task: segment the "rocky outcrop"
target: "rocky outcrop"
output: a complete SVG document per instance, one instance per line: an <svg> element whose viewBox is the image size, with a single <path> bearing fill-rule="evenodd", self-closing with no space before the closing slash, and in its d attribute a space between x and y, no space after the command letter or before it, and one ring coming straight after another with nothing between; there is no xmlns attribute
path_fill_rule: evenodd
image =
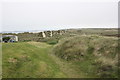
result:
<svg viewBox="0 0 120 80"><path fill-rule="evenodd" d="M56 36L65 34L67 32L64 30L58 30L54 31L48 30L50 31L45 31L37 33L22 33L18 34L19 40L22 41L40 41L42 39Z"/></svg>

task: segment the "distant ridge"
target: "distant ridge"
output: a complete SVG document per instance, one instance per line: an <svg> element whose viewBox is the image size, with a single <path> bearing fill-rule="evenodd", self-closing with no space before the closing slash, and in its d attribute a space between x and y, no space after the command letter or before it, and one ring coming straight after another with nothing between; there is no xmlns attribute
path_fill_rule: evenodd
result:
<svg viewBox="0 0 120 80"><path fill-rule="evenodd" d="M1 33L17 33L15 34L19 33L30 32L40 32L45 30L30 30L28 31L4 31L0 32Z"/></svg>
<svg viewBox="0 0 120 80"><path fill-rule="evenodd" d="M70 28L66 29L60 29L48 30L32 30L20 31L1 31L0 33L17 33L15 34L27 32L32 33L36 33L44 31L52 31L61 30L65 30L78 29L120 29L120 28Z"/></svg>

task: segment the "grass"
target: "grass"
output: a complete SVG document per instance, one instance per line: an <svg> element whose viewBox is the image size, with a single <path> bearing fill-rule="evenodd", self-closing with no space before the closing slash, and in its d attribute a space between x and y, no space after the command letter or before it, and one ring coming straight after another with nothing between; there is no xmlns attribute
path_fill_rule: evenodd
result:
<svg viewBox="0 0 120 80"><path fill-rule="evenodd" d="M59 36L48 38L42 39L42 41L40 42L30 42L32 41L27 42L9 43L3 43L2 47L3 55L3 75L2 73L3 78L99 78L103 77L112 78L118 77L117 73L118 69L118 47L119 49L118 42L118 38L116 37L109 37L94 35L85 35L77 36L79 35L71 36L67 36L68 34L66 35Z"/></svg>
<svg viewBox="0 0 120 80"><path fill-rule="evenodd" d="M53 53L62 59L66 60L67 61L72 61L73 63L73 65L75 65L83 72L87 74L87 76L96 77L110 77L115 78L113 77L118 77L118 72L117 74L118 68L118 50L118 40L117 38L101 36L93 35L89 36L88 35L84 36L77 36L61 40L57 45L56 44L53 50Z"/></svg>
<svg viewBox="0 0 120 80"><path fill-rule="evenodd" d="M59 58L53 54L52 53L51 51L53 47L53 45L50 45L46 43L36 42L20 42L16 43L3 43L3 75L2 73L3 78L86 78L90 76L86 76L83 72L76 70L76 66L72 65L71 62L68 62L64 60Z"/></svg>
<svg viewBox="0 0 120 80"><path fill-rule="evenodd" d="M44 43L40 43L30 42L28 43L23 42L19 43L7 43L3 44L3 75L2 73L3 78L30 78L28 77L33 78L45 78L60 77L64 77L62 78L66 77L66 73L65 75L64 73L60 71L59 67L52 58L48 56L49 51L51 48L51 46Z"/></svg>

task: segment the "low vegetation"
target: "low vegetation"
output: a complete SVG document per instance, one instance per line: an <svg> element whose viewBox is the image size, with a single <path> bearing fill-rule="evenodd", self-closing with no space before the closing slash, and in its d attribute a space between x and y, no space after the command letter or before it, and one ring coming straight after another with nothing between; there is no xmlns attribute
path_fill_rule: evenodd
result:
<svg viewBox="0 0 120 80"><path fill-rule="evenodd" d="M55 78L64 77L62 78L66 77L66 73L65 75L62 71L60 71L59 67L55 62L49 55L49 53L48 55L50 48L51 50L51 46L44 43L28 42L30 43L26 42L22 42L18 43L7 43L3 44L3 72L2 77L5 78L48 78L57 77Z"/></svg>
<svg viewBox="0 0 120 80"><path fill-rule="evenodd" d="M102 77L109 78L114 78L118 77L118 55L120 47L118 44L118 37L115 35L119 35L117 29L70 29L63 31L64 34L60 33L59 35L60 31L56 31L54 32L54 36L44 37L40 37L41 33L25 33L13 34L18 36L19 38L19 42L13 43L3 43L2 47L3 57L3 62L2 60L3 66L3 75L2 73L3 78L104 78Z"/></svg>
<svg viewBox="0 0 120 80"><path fill-rule="evenodd" d="M55 46L53 50L53 53L59 57L63 59L68 61L72 61L74 65L75 64L78 65L79 68L84 72L89 75L93 76L93 75L97 77L117 77L118 75L118 44L118 39L116 38L112 38L100 36L95 35L93 36L79 36L73 37L66 39L61 40L60 43Z"/></svg>

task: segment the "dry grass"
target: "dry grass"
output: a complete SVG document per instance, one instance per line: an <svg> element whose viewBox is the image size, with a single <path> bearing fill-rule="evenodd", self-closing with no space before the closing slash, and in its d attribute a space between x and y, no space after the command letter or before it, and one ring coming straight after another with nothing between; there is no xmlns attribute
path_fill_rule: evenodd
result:
<svg viewBox="0 0 120 80"><path fill-rule="evenodd" d="M118 58L117 60L118 50L118 38L108 37L93 35L87 35L85 36L77 36L61 40L60 43L55 46L53 50L54 54L55 54L59 57L65 60L70 61L81 61L76 63L80 64L78 65L83 67L79 67L83 69L83 71L87 70L87 68L96 69L90 72L92 73L87 72L90 74L92 74L96 75L99 70L99 72L100 74L96 76L103 77L116 77L117 75L117 66ZM105 75L107 76L103 76L103 72ZM84 68L86 67L83 66L90 66L88 67ZM109 67L109 66L111 66L110 70ZM81 62L83 63L80 63ZM101 71L102 70L104 71Z"/></svg>

